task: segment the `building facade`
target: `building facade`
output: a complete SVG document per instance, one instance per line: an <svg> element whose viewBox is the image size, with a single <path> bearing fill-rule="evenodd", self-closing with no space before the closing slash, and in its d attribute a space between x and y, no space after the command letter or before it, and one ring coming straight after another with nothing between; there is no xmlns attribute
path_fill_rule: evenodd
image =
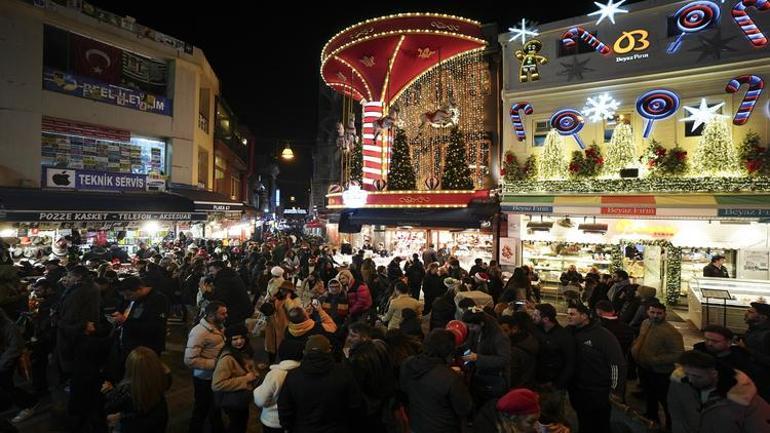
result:
<svg viewBox="0 0 770 433"><path fill-rule="evenodd" d="M705 1L648 1L625 6L628 11L597 23L596 16L582 16L541 26L537 41L512 40L512 33L499 36L504 55L504 88L501 95L508 119L504 126L503 185L502 209L507 217L507 230L501 231L499 256L504 265L533 264L546 284L557 286L560 272L573 263L584 273L594 267L602 271L625 268L637 282L656 287L669 302L699 298L702 270L712 255L726 255L731 278L767 281L770 240L765 216L770 210L770 184L763 167L770 130L766 95L761 94L764 80L770 79L768 48L742 26L733 4ZM728 286L737 304L743 306L758 293ZM756 28L770 28L770 16L752 15Z"/></svg>

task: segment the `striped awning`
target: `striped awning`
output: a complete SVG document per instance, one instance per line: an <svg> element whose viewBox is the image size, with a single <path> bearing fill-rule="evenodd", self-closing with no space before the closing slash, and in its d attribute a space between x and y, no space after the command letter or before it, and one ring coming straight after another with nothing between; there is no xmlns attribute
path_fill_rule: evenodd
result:
<svg viewBox="0 0 770 433"><path fill-rule="evenodd" d="M684 195L671 194L667 195L539 195L532 196L518 195L505 195L501 203L502 211L525 214L590 215L609 217L694 218L770 218L770 194L698 194Z"/></svg>

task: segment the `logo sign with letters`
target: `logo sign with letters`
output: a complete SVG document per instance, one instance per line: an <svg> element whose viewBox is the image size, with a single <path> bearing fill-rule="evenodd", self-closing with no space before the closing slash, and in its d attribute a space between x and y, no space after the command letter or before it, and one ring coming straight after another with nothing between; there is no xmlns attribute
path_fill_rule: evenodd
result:
<svg viewBox="0 0 770 433"><path fill-rule="evenodd" d="M650 46L648 31L643 29L636 29L629 31L623 31L613 44L613 52L619 56L616 59L616 63L622 63L649 58L649 53L640 53L646 51Z"/></svg>
<svg viewBox="0 0 770 433"><path fill-rule="evenodd" d="M51 188L62 188L82 190L101 191L129 191L138 192L147 190L147 175L105 172L83 170L61 169L50 167L44 167L45 172L44 177L45 182L44 186Z"/></svg>

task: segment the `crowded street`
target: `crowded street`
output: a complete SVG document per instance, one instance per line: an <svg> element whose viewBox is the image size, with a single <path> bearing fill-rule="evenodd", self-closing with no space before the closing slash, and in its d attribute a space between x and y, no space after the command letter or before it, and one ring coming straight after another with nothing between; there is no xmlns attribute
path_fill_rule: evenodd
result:
<svg viewBox="0 0 770 433"><path fill-rule="evenodd" d="M770 433L770 104L764 86L770 77L769 0L584 0L556 3L415 1L407 5L355 2L320 5L82 0L0 0L0 209L0 433Z"/></svg>

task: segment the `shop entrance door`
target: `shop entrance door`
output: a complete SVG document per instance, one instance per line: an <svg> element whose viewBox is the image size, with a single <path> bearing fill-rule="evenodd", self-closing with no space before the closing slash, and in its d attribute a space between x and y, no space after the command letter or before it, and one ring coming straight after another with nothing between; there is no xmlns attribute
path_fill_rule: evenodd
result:
<svg viewBox="0 0 770 433"><path fill-rule="evenodd" d="M665 264L663 258L663 254L662 247L658 246L646 246L644 253L644 275L643 280L640 284L657 288L659 297L663 293L665 270Z"/></svg>

